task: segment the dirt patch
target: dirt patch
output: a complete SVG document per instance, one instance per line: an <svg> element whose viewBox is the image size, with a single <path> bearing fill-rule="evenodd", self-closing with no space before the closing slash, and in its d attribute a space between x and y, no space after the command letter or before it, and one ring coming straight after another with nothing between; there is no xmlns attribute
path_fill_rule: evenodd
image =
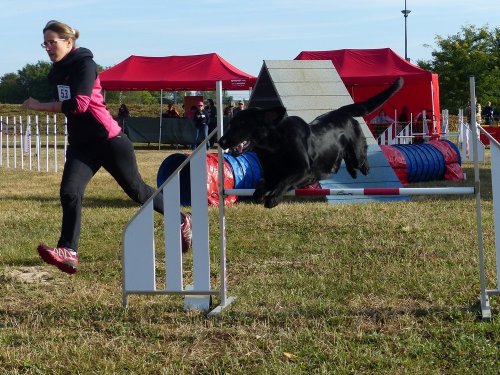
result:
<svg viewBox="0 0 500 375"><path fill-rule="evenodd" d="M38 266L34 267L20 267L12 268L6 267L1 277L7 281L18 283L27 284L48 284L52 282L54 278L50 273L44 270L41 267Z"/></svg>

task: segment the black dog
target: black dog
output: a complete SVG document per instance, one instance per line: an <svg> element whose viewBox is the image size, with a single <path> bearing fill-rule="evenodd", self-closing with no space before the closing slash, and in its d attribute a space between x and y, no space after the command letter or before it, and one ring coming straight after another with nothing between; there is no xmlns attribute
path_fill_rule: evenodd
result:
<svg viewBox="0 0 500 375"><path fill-rule="evenodd" d="M365 116L374 111L381 106L403 86L403 79L399 78L389 88L364 102L347 105L317 117L309 124L299 117L295 116L284 117L286 109L280 106L267 109L251 108L239 112L231 121L227 132L217 141L221 148L235 150L239 153L251 149L258 155L263 171L263 178L259 182L253 196L256 201L260 202L264 200L266 208L271 208L277 205L287 191L308 185L325 178L338 171L343 159L350 175L356 179L357 169L366 176L370 170L367 158L367 144L360 125L354 117Z"/></svg>

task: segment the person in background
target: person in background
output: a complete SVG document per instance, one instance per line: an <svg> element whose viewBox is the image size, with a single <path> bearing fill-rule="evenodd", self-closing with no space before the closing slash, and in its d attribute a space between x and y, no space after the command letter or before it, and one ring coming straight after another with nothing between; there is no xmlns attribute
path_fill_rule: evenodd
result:
<svg viewBox="0 0 500 375"><path fill-rule="evenodd" d="M479 124L481 124L482 120L482 115L481 104L478 102L476 102L476 122Z"/></svg>
<svg viewBox="0 0 500 375"><path fill-rule="evenodd" d="M239 101L238 103L238 107L234 108L233 111L233 117L239 112L244 109L245 109L245 103L243 101Z"/></svg>
<svg viewBox="0 0 500 375"><path fill-rule="evenodd" d="M209 135L217 126L217 109L215 105L213 100L209 98L208 100L207 98L207 104L205 107L205 112L207 116L208 132ZM216 140L217 135L214 135L210 140L209 144L214 144ZM207 146L210 147L210 145Z"/></svg>
<svg viewBox="0 0 500 375"><path fill-rule="evenodd" d="M233 111L234 107L230 101L224 109L224 113L223 113L225 117L233 118Z"/></svg>
<svg viewBox="0 0 500 375"><path fill-rule="evenodd" d="M204 109L204 104L201 100L198 104L193 116L193 119L196 131L195 134L195 141L192 147L193 150L201 144L204 139L208 136L208 118L206 113ZM207 143L207 149L209 148L208 141Z"/></svg>
<svg viewBox="0 0 500 375"><path fill-rule="evenodd" d="M118 122L123 131L127 134L128 134L127 130L125 126L125 119L130 117L130 113L128 108L125 104L121 104L118 110L117 117Z"/></svg>
<svg viewBox="0 0 500 375"><path fill-rule="evenodd" d="M167 107L167 111L165 111L162 115L162 117L167 118L179 118L180 116L179 112L176 110L172 103L169 103Z"/></svg>
<svg viewBox="0 0 500 375"><path fill-rule="evenodd" d="M494 115L494 109L490 101L488 101L486 107L485 105L484 112L485 124L488 125L493 125Z"/></svg>
<svg viewBox="0 0 500 375"><path fill-rule="evenodd" d="M398 122L404 124L410 122L410 115L409 110L407 106L403 106L400 114L398 118Z"/></svg>
<svg viewBox="0 0 500 375"><path fill-rule="evenodd" d="M117 118L121 120L125 118L126 118L130 117L130 113L128 108L125 104L121 104L118 110Z"/></svg>
<svg viewBox="0 0 500 375"><path fill-rule="evenodd" d="M475 110L476 118L476 122L479 123L481 122L481 106L477 100L477 97L476 99L476 112ZM466 110L465 115L466 113L467 123L470 124L471 124L471 116L472 112L471 110L471 106L470 99L467 103Z"/></svg>
<svg viewBox="0 0 500 375"><path fill-rule="evenodd" d="M190 110L185 112L185 117L187 118L194 119L194 114L195 114L197 110L197 106L196 105L192 105L190 108Z"/></svg>
<svg viewBox="0 0 500 375"><path fill-rule="evenodd" d="M131 199L140 204L145 203L156 190L145 183L139 173L133 146L130 140L123 134L120 126L112 117L105 105L97 68L90 50L75 45L80 32L62 22L51 20L44 27L42 48L46 51L52 64L48 77L54 96L54 101L42 102L31 97L24 101L23 107L37 111L62 113L67 117L68 139L69 143L60 188L60 201L62 208L62 224L60 236L56 248L41 244L36 248L42 260L69 274L76 273L78 265L78 246L80 234L84 193L89 182L101 167L107 170ZM183 250L187 251L191 244L191 215L181 213L180 226ZM163 196L157 195L153 202L155 211L163 214Z"/></svg>
<svg viewBox="0 0 500 375"><path fill-rule="evenodd" d="M390 116L387 116L384 109L379 110L379 114L373 118L370 122L370 124L383 124L390 123L394 122L394 118L393 120Z"/></svg>
<svg viewBox="0 0 500 375"><path fill-rule="evenodd" d="M385 110L381 109L378 114L378 115L373 118L370 122L370 125L374 125L373 130L375 138L377 138L388 128L388 124L394 122L394 120L390 117L385 114Z"/></svg>
<svg viewBox="0 0 500 375"><path fill-rule="evenodd" d="M420 111L417 117L415 125L413 128L413 135L414 133L413 143L419 144L426 142L428 135L433 132L433 114L431 110Z"/></svg>

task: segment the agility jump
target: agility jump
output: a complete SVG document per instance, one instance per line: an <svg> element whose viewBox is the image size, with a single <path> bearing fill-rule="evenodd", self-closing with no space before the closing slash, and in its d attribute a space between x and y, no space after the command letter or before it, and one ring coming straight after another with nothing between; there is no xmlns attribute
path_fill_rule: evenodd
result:
<svg viewBox="0 0 500 375"><path fill-rule="evenodd" d="M132 294L185 295L184 306L186 310L194 309L208 312L209 316L216 315L231 304L236 298L227 295L228 287L226 261L226 230L224 198L228 195L238 195L247 196L253 194L253 189L224 189L223 161L222 149L219 150L219 215L220 285L215 289L211 287L208 224L208 207L206 185L206 143L202 143L166 180L154 194L163 193L165 206L165 223L164 227L166 275L164 288L158 286L156 275L155 247L152 197L141 208L128 223L123 234L123 306L128 306L128 296ZM495 227L497 284L497 289L486 289L485 266L483 243L480 196L479 166L477 156L477 137L473 137L474 172L475 176L474 187L410 188L321 189L316 190L298 189L290 192L286 195L298 196L340 194L367 195L452 195L461 194L476 195L476 210L480 282L480 296L482 319L491 319L489 296L500 294L500 238L500 228ZM183 267L179 228L180 192L180 171L190 162L193 241L193 285L185 285L183 274ZM492 184L495 221L500 222L500 205L494 202L500 200L500 144L495 139L485 132L490 139L492 172ZM222 108L221 81L217 85L217 108ZM218 118L218 128L206 139L208 140L217 130L219 139L222 135L222 113ZM471 104L475 104L474 80L471 76ZM211 296L219 296L219 305L212 309ZM472 134L478 134L475 128Z"/></svg>

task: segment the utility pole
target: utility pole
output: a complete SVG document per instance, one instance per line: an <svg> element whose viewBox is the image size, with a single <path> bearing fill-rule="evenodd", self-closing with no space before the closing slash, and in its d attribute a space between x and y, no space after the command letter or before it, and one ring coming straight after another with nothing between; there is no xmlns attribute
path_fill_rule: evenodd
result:
<svg viewBox="0 0 500 375"><path fill-rule="evenodd" d="M405 1L405 9L401 11L403 13L405 22L405 60L410 61L407 55L407 18L411 11L412 10L408 10L406 4L406 0Z"/></svg>

